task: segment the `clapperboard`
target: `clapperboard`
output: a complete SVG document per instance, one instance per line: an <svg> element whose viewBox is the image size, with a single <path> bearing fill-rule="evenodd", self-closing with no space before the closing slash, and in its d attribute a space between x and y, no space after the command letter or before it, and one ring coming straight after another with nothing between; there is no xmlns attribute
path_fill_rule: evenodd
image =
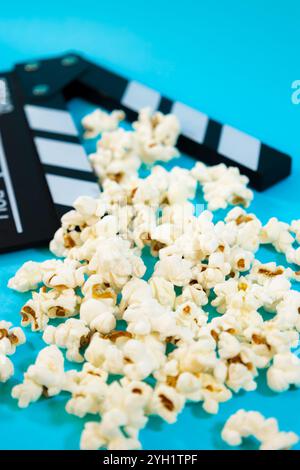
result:
<svg viewBox="0 0 300 470"><path fill-rule="evenodd" d="M158 92L136 81L131 81L90 62L75 53L55 58L16 65L13 71L0 74L0 252L48 242L59 225L59 219L71 206L76 197L80 195L98 196L100 189L80 141L78 133L67 107L68 101L75 97L80 97L109 110L123 108L129 121L134 121L140 108L147 106L165 113L173 112L180 120L182 132L178 141L179 150L207 164L216 164L221 162L239 167L242 173L248 176L253 187L259 190L267 188L289 175L291 170L291 157L264 144L259 140L228 125L223 125L209 117L204 113L180 102L164 97Z"/></svg>

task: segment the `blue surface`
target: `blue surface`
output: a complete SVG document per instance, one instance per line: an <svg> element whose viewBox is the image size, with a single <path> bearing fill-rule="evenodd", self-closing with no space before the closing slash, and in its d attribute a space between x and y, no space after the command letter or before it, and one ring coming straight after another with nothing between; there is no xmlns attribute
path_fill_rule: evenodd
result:
<svg viewBox="0 0 300 470"><path fill-rule="evenodd" d="M146 4L139 1L123 1L105 2L90 0L86 5L82 2L52 0L51 7L40 2L22 1L1 4L0 19L0 69L11 67L15 62L63 52L70 49L82 51L90 58L128 76L139 80L172 97L197 107L216 119L233 125L258 137L267 143L293 155L293 176L261 194L256 194L251 208L264 221L274 214L286 222L299 217L299 187L300 165L299 137L300 107L291 103L291 83L299 77L298 43L299 35L300 3L296 1L269 0L248 2L232 1L152 1ZM175 425L167 425L155 417L141 435L144 448L211 449L227 448L220 438L221 427L229 415L241 407L259 410L267 416L277 416L282 430L292 430L300 434L299 400L300 389L277 395L266 389L263 374L259 380L258 390L250 393L240 393L232 400L222 405L218 416L210 416L203 412L200 405L188 405ZM4 423L0 431L0 449L77 449L83 420L64 413L65 394L49 400L44 399L24 410L19 410L10 395L10 388L21 380L23 372L34 359L41 345L38 334L27 331L27 344L19 348L14 358L16 374L7 384L0 384L0 420ZM6 282L24 262L30 259L40 261L49 257L48 249L34 249L0 256L0 289L1 317L19 324L19 309L29 296L8 291ZM77 118L89 109L77 101L71 106ZM260 256L262 260L273 259L282 261L281 257L265 249ZM188 166L192 163L187 157L176 163ZM253 441L249 441L241 448L253 448Z"/></svg>

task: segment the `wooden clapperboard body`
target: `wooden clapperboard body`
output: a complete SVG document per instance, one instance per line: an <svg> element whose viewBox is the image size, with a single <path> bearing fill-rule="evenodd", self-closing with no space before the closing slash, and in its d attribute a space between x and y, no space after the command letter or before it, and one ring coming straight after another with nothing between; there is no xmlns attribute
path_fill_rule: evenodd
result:
<svg viewBox="0 0 300 470"><path fill-rule="evenodd" d="M59 219L71 206L76 197L83 194L97 197L100 189L79 139L78 133L67 107L67 102L74 97L80 97L109 110L116 108L124 109L129 121L135 120L140 107L149 106L153 109L176 114L180 121L182 132L178 141L178 149L207 164L225 163L236 166L250 178L251 185L258 190L264 190L289 175L291 171L291 157L264 144L257 139L228 125L222 125L205 114L182 103L168 99L156 91L138 82L129 80L90 62L75 53L56 58L16 65L13 71L0 74L0 251L6 251L49 242L59 225Z"/></svg>

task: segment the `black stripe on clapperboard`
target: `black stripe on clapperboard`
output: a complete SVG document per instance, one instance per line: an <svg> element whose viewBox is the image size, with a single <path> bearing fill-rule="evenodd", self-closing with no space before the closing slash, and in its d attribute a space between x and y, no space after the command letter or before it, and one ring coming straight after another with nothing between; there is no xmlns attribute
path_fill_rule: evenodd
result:
<svg viewBox="0 0 300 470"><path fill-rule="evenodd" d="M129 81L125 87L121 102L124 107L137 112L144 106L149 106L154 110L159 110L165 113L171 112L177 116L181 125L181 134L185 137L198 144L204 144L215 151L219 154L224 156L226 162L231 161L232 164L237 164L254 172L259 171L260 159L263 155L261 141L229 125L223 125L211 119L205 114L178 101L173 101L160 95L158 92L136 81Z"/></svg>
<svg viewBox="0 0 300 470"><path fill-rule="evenodd" d="M33 138L39 157L44 169L46 179L57 213L59 217L69 209L74 201L78 196L85 195L93 197L97 197L100 193L100 189L83 147L80 143L77 130L72 119L71 114L66 110L28 104L24 106L25 113L30 127L33 132Z"/></svg>

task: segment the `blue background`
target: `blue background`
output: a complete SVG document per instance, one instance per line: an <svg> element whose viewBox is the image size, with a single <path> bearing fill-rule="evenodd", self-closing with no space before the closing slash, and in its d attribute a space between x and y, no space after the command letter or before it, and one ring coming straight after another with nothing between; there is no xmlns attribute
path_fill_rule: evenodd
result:
<svg viewBox="0 0 300 470"><path fill-rule="evenodd" d="M209 1L186 0L182 2L173 0L131 1L53 1L45 3L30 1L2 2L0 12L0 70L8 69L16 62L76 50L122 74L143 82L169 96L190 104L220 121L235 126L288 153L293 156L293 175L262 194L256 194L251 208L265 221L274 214L286 222L299 217L299 187L300 165L299 135L300 107L291 103L291 82L300 78L299 63L299 35L300 3L295 0ZM279 396L267 389L263 373L256 392L240 393L227 403L223 404L218 416L210 416L203 412L200 405L188 405L175 425L167 425L155 417L141 434L143 448L212 449L229 448L220 440L220 431L225 420L240 407L259 410L267 416L277 416L281 429L300 432L299 402L300 390L292 390ZM7 384L0 384L0 449L77 449L83 421L64 412L65 394L50 400L43 399L25 410L19 410L10 396L11 386L20 381L29 363L33 361L42 343L38 335L27 331L27 345L20 347L14 358L16 374ZM45 247L0 256L1 280L0 291L1 317L19 324L19 309L29 296L9 291L6 287L7 281L25 260L46 260L50 253ZM89 109L78 101L71 106L77 120ZM261 259L283 259L266 249L261 253ZM253 448L256 444L249 439L242 448ZM191 160L183 157L179 164L191 166Z"/></svg>

